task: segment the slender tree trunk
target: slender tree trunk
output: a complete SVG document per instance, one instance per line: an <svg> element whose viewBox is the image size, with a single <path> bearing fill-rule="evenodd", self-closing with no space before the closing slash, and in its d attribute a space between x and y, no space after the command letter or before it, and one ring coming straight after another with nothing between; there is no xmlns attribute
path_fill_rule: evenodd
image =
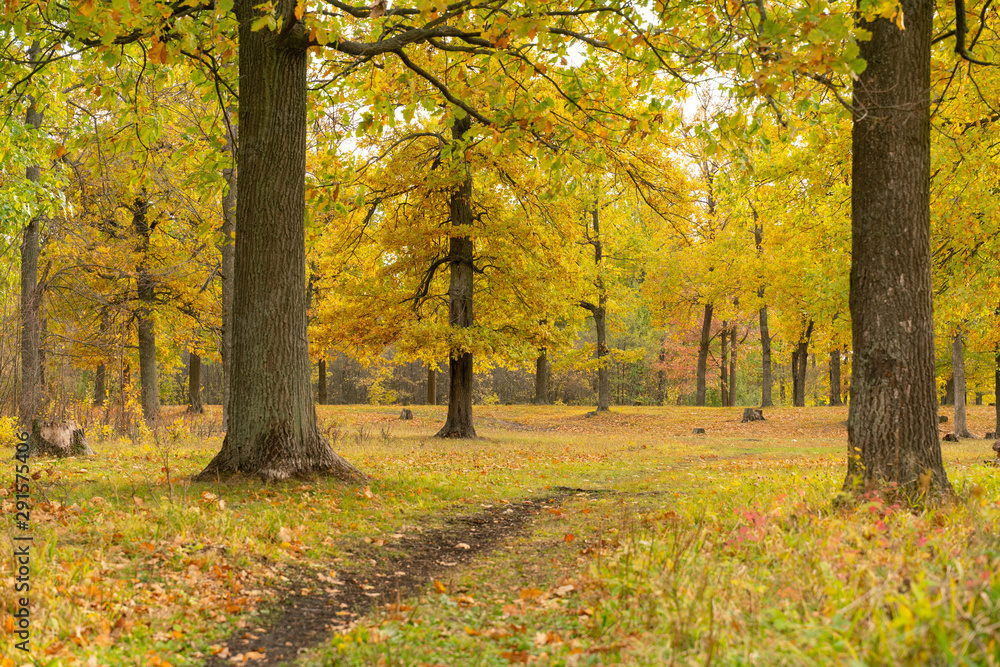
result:
<svg viewBox="0 0 1000 667"><path fill-rule="evenodd" d="M944 390L944 395L941 400L941 405L954 405L955 401L955 379L953 374L946 382Z"/></svg>
<svg viewBox="0 0 1000 667"><path fill-rule="evenodd" d="M759 312L759 319L762 359L762 394L761 403L762 407L773 407L772 390L773 384L772 373L771 350L771 340L769 335L767 306L763 306Z"/></svg>
<svg viewBox="0 0 1000 667"><path fill-rule="evenodd" d="M190 351L189 358L188 391L188 405L187 412L195 414L199 414L204 413L204 408L202 404L200 389L201 389L201 360L199 355Z"/></svg>
<svg viewBox="0 0 1000 667"><path fill-rule="evenodd" d="M595 321L596 341L595 357L597 361L598 380L597 385L597 412L610 410L610 384L609 351L606 340L606 308L607 296L600 268L603 261L603 248L600 225L599 208L597 202L591 212L592 231L588 236L588 240L594 249L594 260L597 271L596 285L598 293L598 302L596 306L587 303L583 306L590 310Z"/></svg>
<svg viewBox="0 0 1000 667"><path fill-rule="evenodd" d="M437 437L476 438L472 414L473 366L473 355L469 350L451 349L449 364L450 373L448 413L445 426L437 433ZM449 326L460 328L470 327L474 320L474 242L469 236L457 233L450 241ZM473 221L471 202L473 184L471 174L466 172L461 183L451 195L450 204L450 221L453 229L464 231L471 228ZM457 143L461 142L471 127L471 119L467 116L461 119L455 119L452 129L452 140Z"/></svg>
<svg viewBox="0 0 1000 667"><path fill-rule="evenodd" d="M736 404L736 381L737 375L736 371L737 363L737 342L736 338L737 334L735 324L730 329L730 352L729 375L729 406L733 408Z"/></svg>
<svg viewBox="0 0 1000 667"><path fill-rule="evenodd" d="M426 401L427 405L436 405L437 385L436 381L437 377L436 369L432 365L428 364L427 369L427 377L426 388L427 392Z"/></svg>
<svg viewBox="0 0 1000 667"><path fill-rule="evenodd" d="M995 424L994 431L997 435L997 438L1000 439L1000 347L995 352L994 390Z"/></svg>
<svg viewBox="0 0 1000 667"><path fill-rule="evenodd" d="M723 406L729 406L728 367L728 321L724 320L721 325L720 338L721 344L719 368L720 368L720 404Z"/></svg>
<svg viewBox="0 0 1000 667"><path fill-rule="evenodd" d="M597 411L608 411L610 406L610 370L608 366L608 360L609 351L606 341L606 295L602 289L599 299L599 304L594 313L595 325L597 336L597 346L596 355L598 362L598 396Z"/></svg>
<svg viewBox="0 0 1000 667"><path fill-rule="evenodd" d="M233 325L233 299L235 244L234 237L236 225L237 181L236 168L228 167L223 170L223 177L226 182L226 189L222 204L222 238L220 246L221 264L221 296L222 316L220 350L223 376L223 429L228 431L230 406L232 367ZM235 159L237 150L237 129L231 112L229 112L230 124L227 128L226 149Z"/></svg>
<svg viewBox="0 0 1000 667"><path fill-rule="evenodd" d="M547 351L545 347L539 348L539 354L536 360L535 389L535 403L540 405L548 403L548 368Z"/></svg>
<svg viewBox="0 0 1000 667"><path fill-rule="evenodd" d="M307 324L305 265L305 176L307 101L306 97L307 53L270 29L252 30L252 24L259 16L255 0L236 0L235 11L239 26L239 184L236 210L239 217L235 242L232 321L232 370L227 434L220 451L198 477L204 481L240 473L267 481L326 474L349 480L362 476L355 467L333 452L318 428L312 393ZM279 0L275 8L279 16L291 16L295 6L288 0ZM290 28L294 36L304 28L299 22Z"/></svg>
<svg viewBox="0 0 1000 667"><path fill-rule="evenodd" d="M806 377L808 365L808 346L814 323L810 320L802 338L801 338L792 356L793 390L793 406L800 407L805 407L805 391Z"/></svg>
<svg viewBox="0 0 1000 667"><path fill-rule="evenodd" d="M140 381L140 400L145 421L149 424L155 424L159 421L160 411L155 324L152 306L155 299L155 283L147 264L151 231L146 216L148 203L142 199L137 199L134 204L133 215L133 225L139 247L140 263L136 271L138 305L137 312L137 327Z"/></svg>
<svg viewBox="0 0 1000 667"><path fill-rule="evenodd" d="M659 366L657 373L657 399L658 405L664 405L666 398L666 378L665 365L666 361L665 342L665 338L661 338L660 343L661 345L658 358Z"/></svg>
<svg viewBox="0 0 1000 667"><path fill-rule="evenodd" d="M771 338L769 334L768 315L767 306L763 304L759 310L759 326L762 357L762 370L761 407L769 407L773 406L772 391L773 386L771 354ZM759 222L756 208L752 208L754 223L754 232L755 246L759 256L763 251L762 240L762 227ZM762 285L757 288L757 297L763 299L766 288Z"/></svg>
<svg viewBox="0 0 1000 667"><path fill-rule="evenodd" d="M973 438L967 429L966 408L966 389L962 334L959 330L952 338L951 351L954 382L954 432L957 437L964 438Z"/></svg>
<svg viewBox="0 0 1000 667"><path fill-rule="evenodd" d="M41 287L38 282L38 265L40 253L40 231L42 217L36 214L25 226L22 233L20 280L20 324L21 388L18 413L19 429L30 434L34 432L32 425L41 410L43 394L41 344ZM37 132L43 121L43 113L37 110L33 98L28 97L28 107L24 122ZM33 183L39 183L41 173L39 165L31 165L26 168L26 179ZM33 61L38 55L39 47L36 41L28 50L28 60Z"/></svg>
<svg viewBox="0 0 1000 667"><path fill-rule="evenodd" d="M107 398L107 372L106 365L103 359L98 365L95 372L95 380L93 402L94 406L103 406ZM107 307L103 307L101 311L100 322L99 326L100 336L99 344L104 350L106 332L109 326L109 317Z"/></svg>
<svg viewBox="0 0 1000 667"><path fill-rule="evenodd" d="M328 403L327 380L327 365L325 357L321 357L318 362L317 393L317 404L324 405Z"/></svg>
<svg viewBox="0 0 1000 667"><path fill-rule="evenodd" d="M711 337L710 336L713 308L712 304L705 304L698 355L696 381L696 405L700 406L704 406L706 402L706 384L707 362Z"/></svg>
<svg viewBox="0 0 1000 667"><path fill-rule="evenodd" d="M839 406L844 404L841 398L841 354L839 349L830 350L830 360L829 371L830 385L829 402L831 406Z"/></svg>
<svg viewBox="0 0 1000 667"><path fill-rule="evenodd" d="M868 65L855 82L852 157L852 257L850 299L854 347L852 389L848 425L848 463L844 490L866 490L890 484L912 502L927 493L938 496L952 493L944 468L938 436L932 303L930 231L930 58L934 3L930 0L903 0L901 9L907 26L901 31L892 20L881 18L869 23L859 18L860 26L871 33L871 40L860 42L860 54Z"/></svg>
<svg viewBox="0 0 1000 667"><path fill-rule="evenodd" d="M95 371L95 382L93 400L93 406L103 406L105 402L107 394L106 385L106 366L102 361L97 367Z"/></svg>

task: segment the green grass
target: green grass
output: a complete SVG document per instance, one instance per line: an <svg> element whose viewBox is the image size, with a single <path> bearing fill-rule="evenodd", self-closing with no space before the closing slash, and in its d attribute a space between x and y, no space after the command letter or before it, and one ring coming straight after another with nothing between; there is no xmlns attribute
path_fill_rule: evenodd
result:
<svg viewBox="0 0 1000 667"><path fill-rule="evenodd" d="M981 465L992 454L986 441L943 443L946 465L960 498L946 507L911 513L873 500L837 510L831 501L843 480L846 408L768 409L765 423L739 424L740 409L624 407L590 420L581 408L542 406L476 406L478 441L444 441L431 437L443 420L444 407L416 406L413 422L397 421L398 407L320 406L321 428L339 434L336 449L372 477L369 489L322 480L265 486L249 481L221 484L189 483L222 443L220 434L204 437L217 413L179 422L143 444L111 439L95 442L96 459L31 462L42 477L33 482L32 637L36 664L195 665L237 627L253 628L269 588L290 565L328 571L356 566L370 540L407 524L434 525L448 513L472 512L481 503L530 495L556 485L621 491L616 495L571 498L558 514L542 512L529 533L441 581L447 593L428 592L396 609L383 609L303 659L303 664L709 664L994 664L999 661L998 499L997 471ZM970 427L975 434L992 429L992 408L971 406ZM3 619L14 606L12 586L0 590ZM2 498L10 530L10 498ZM695 426L706 428L707 436L690 435ZM11 572L9 549L0 561Z"/></svg>

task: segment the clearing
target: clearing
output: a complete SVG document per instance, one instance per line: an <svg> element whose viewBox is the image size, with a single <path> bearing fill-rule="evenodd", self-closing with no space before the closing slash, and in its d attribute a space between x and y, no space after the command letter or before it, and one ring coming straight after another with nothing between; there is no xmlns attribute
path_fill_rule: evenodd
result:
<svg viewBox="0 0 1000 667"><path fill-rule="evenodd" d="M911 513L873 498L849 508L833 505L844 474L846 408L768 409L765 422L740 424L741 408L622 407L588 420L583 407L476 406L477 441L443 441L431 437L443 420L445 407L415 406L413 421L399 421L399 407L319 406L320 422L341 453L373 477L367 485L347 486L324 480L263 486L251 480L223 484L189 483L220 445L218 410L192 419L168 407L173 424L135 443L89 428L97 458L32 462L31 660L13 650L13 584L2 591L3 649L0 665L391 665L808 664L842 662L865 664L996 664L1000 654L995 637L1000 629L1000 490L988 440L943 443L948 472L959 494L949 506ZM993 407L969 406L969 427L976 435L992 429ZM12 464L2 494L8 532L13 534ZM1 562L12 573L13 559L7 549Z"/></svg>

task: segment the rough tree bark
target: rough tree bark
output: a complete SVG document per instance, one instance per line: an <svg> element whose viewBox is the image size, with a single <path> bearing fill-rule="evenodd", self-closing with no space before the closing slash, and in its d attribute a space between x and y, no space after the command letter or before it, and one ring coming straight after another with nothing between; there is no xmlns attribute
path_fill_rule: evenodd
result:
<svg viewBox="0 0 1000 667"><path fill-rule="evenodd" d="M961 438L973 438L967 427L966 408L966 385L963 348L963 334L959 331L953 335L951 343L951 351L954 385L954 434Z"/></svg>
<svg viewBox="0 0 1000 667"><path fill-rule="evenodd" d="M205 412L202 403L200 390L201 386L201 360L199 355L190 351L189 358L188 387L188 403L187 412L195 414L200 414Z"/></svg>
<svg viewBox="0 0 1000 667"><path fill-rule="evenodd" d="M159 421L160 411L155 326L152 307L155 297L155 280L148 270L148 255L151 230L146 217L148 203L142 198L137 198L132 209L134 230L138 246L138 253L141 258L140 263L136 268L137 295L139 304L136 311L140 382L140 400L145 421L149 424L154 424Z"/></svg>
<svg viewBox="0 0 1000 667"><path fill-rule="evenodd" d="M596 305L586 301L581 301L579 305L591 312L595 323L596 340L595 357L597 361L597 412L609 411L610 401L610 370L608 362L609 351L606 341L606 316L607 294L600 272L600 268L603 260L603 249L601 237L599 208L597 203L591 212L591 218L592 230L587 230L587 242L594 247L594 261L597 268L597 276L595 283L598 294L598 301Z"/></svg>
<svg viewBox="0 0 1000 667"><path fill-rule="evenodd" d="M452 227L461 231L450 238L449 264L450 268L449 299L449 326L462 328L470 327L474 320L473 306L474 272L474 241L468 236L459 234L473 225L473 213L471 203L473 181L471 174L467 170L460 184L452 194L450 200L450 219ZM454 349L450 353L449 366L450 373L448 414L445 424L436 435L440 437L463 438L476 438L472 415L473 355L471 351ZM452 140L460 143L471 126L471 118L467 116L460 119L456 118L452 127Z"/></svg>
<svg viewBox="0 0 1000 667"><path fill-rule="evenodd" d="M841 354L839 349L830 350L829 378L830 384L829 402L831 406L838 406L843 405L841 394Z"/></svg>
<svg viewBox="0 0 1000 667"><path fill-rule="evenodd" d="M221 326L220 355L222 364L223 382L222 410L223 414L223 430L228 431L232 368L232 318L235 250L234 237L236 226L237 176L235 167L231 166L223 169L222 174L226 184L225 194L222 201L222 239L219 247L221 258L220 266L222 319ZM237 129L231 108L227 111L226 144L225 150L232 156L234 165L237 157Z"/></svg>
<svg viewBox="0 0 1000 667"><path fill-rule="evenodd" d="M239 26L239 76L240 84L238 165L240 184L237 195L238 233L235 240L232 323L232 369L227 433L220 451L197 478L205 481L241 473L267 481L326 474L345 479L357 479L362 473L334 452L319 431L312 393L307 327L304 224L305 218L306 97L307 51L292 45L283 35L250 27L259 14L253 0L236 0L235 11ZM288 0L279 1L276 8L280 16L291 16L295 6ZM289 29L295 38L303 28L299 22Z"/></svg>
<svg viewBox="0 0 1000 667"><path fill-rule="evenodd" d="M436 370L433 365L428 364L427 369L427 380L426 384L427 396L426 401L427 405L436 405L437 386L436 377L437 375Z"/></svg>
<svg viewBox="0 0 1000 667"><path fill-rule="evenodd" d="M711 337L710 336L713 308L712 304L705 304L698 355L696 379L696 405L700 406L704 406L706 401L706 384L707 362Z"/></svg>
<svg viewBox="0 0 1000 667"><path fill-rule="evenodd" d="M805 407L805 392L806 376L808 364L808 345L814 325L813 321L810 320L804 333L792 354L793 400L793 406L798 407Z"/></svg>
<svg viewBox="0 0 1000 667"><path fill-rule="evenodd" d="M952 492L944 469L938 435L932 302L930 230L930 55L934 4L932 0L902 0L906 29L901 31L890 19L860 20L860 27L871 32L871 39L859 43L867 67L855 82L852 151L852 261L849 296L854 350L848 430L848 462L844 488L849 491L891 487L913 503L925 494L941 496Z"/></svg>
<svg viewBox="0 0 1000 667"><path fill-rule="evenodd" d="M535 389L535 404L542 405L548 403L548 368L547 351L545 347L539 348L539 354L536 360Z"/></svg>
<svg viewBox="0 0 1000 667"><path fill-rule="evenodd" d="M19 429L34 437L33 422L38 416L42 406L41 308L42 290L38 280L38 265L40 253L40 228L43 217L35 214L23 229L20 258L20 327L21 389L18 409ZM43 122L43 113L37 109L33 98L29 96L24 123L37 131ZM26 167L26 179L34 184L40 181L41 173L39 164ZM32 61L37 57L39 46L35 42L28 50L28 60Z"/></svg>

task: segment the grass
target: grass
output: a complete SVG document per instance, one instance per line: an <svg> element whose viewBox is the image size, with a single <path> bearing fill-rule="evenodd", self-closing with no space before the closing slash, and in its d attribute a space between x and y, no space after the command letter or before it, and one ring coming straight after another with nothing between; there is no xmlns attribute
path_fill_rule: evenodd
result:
<svg viewBox="0 0 1000 667"><path fill-rule="evenodd" d="M558 509L540 514L530 532L448 577L416 599L382 608L301 660L302 665L539 664L997 664L1000 594L999 490L996 472L981 463L992 455L989 441L943 443L946 466L960 497L946 507L911 513L871 498L855 507L835 509L831 501L843 480L846 408L767 409L765 423L739 424L740 409L623 407L589 420L580 408L541 406L476 406L478 441L441 441L431 436L443 420L444 408L416 406L412 423L398 421L398 407L319 406L320 426L337 437L337 450L373 477L370 486L344 486L325 480L264 486L254 483L190 484L222 442L218 433L205 437L218 413L176 422L152 441L137 444L111 438L94 443L96 459L32 462L33 483L32 632L35 665L197 665L237 628L251 630L263 621L255 615L290 567L329 572L362 564L379 540L406 525L431 526L448 514L474 511L480 504L531 495L557 485L618 492L573 497ZM15 599L11 584L0 590L6 652ZM972 432L992 430L993 408L969 406ZM9 548L0 558L7 578L13 566ZM10 496L0 499L11 531Z"/></svg>

